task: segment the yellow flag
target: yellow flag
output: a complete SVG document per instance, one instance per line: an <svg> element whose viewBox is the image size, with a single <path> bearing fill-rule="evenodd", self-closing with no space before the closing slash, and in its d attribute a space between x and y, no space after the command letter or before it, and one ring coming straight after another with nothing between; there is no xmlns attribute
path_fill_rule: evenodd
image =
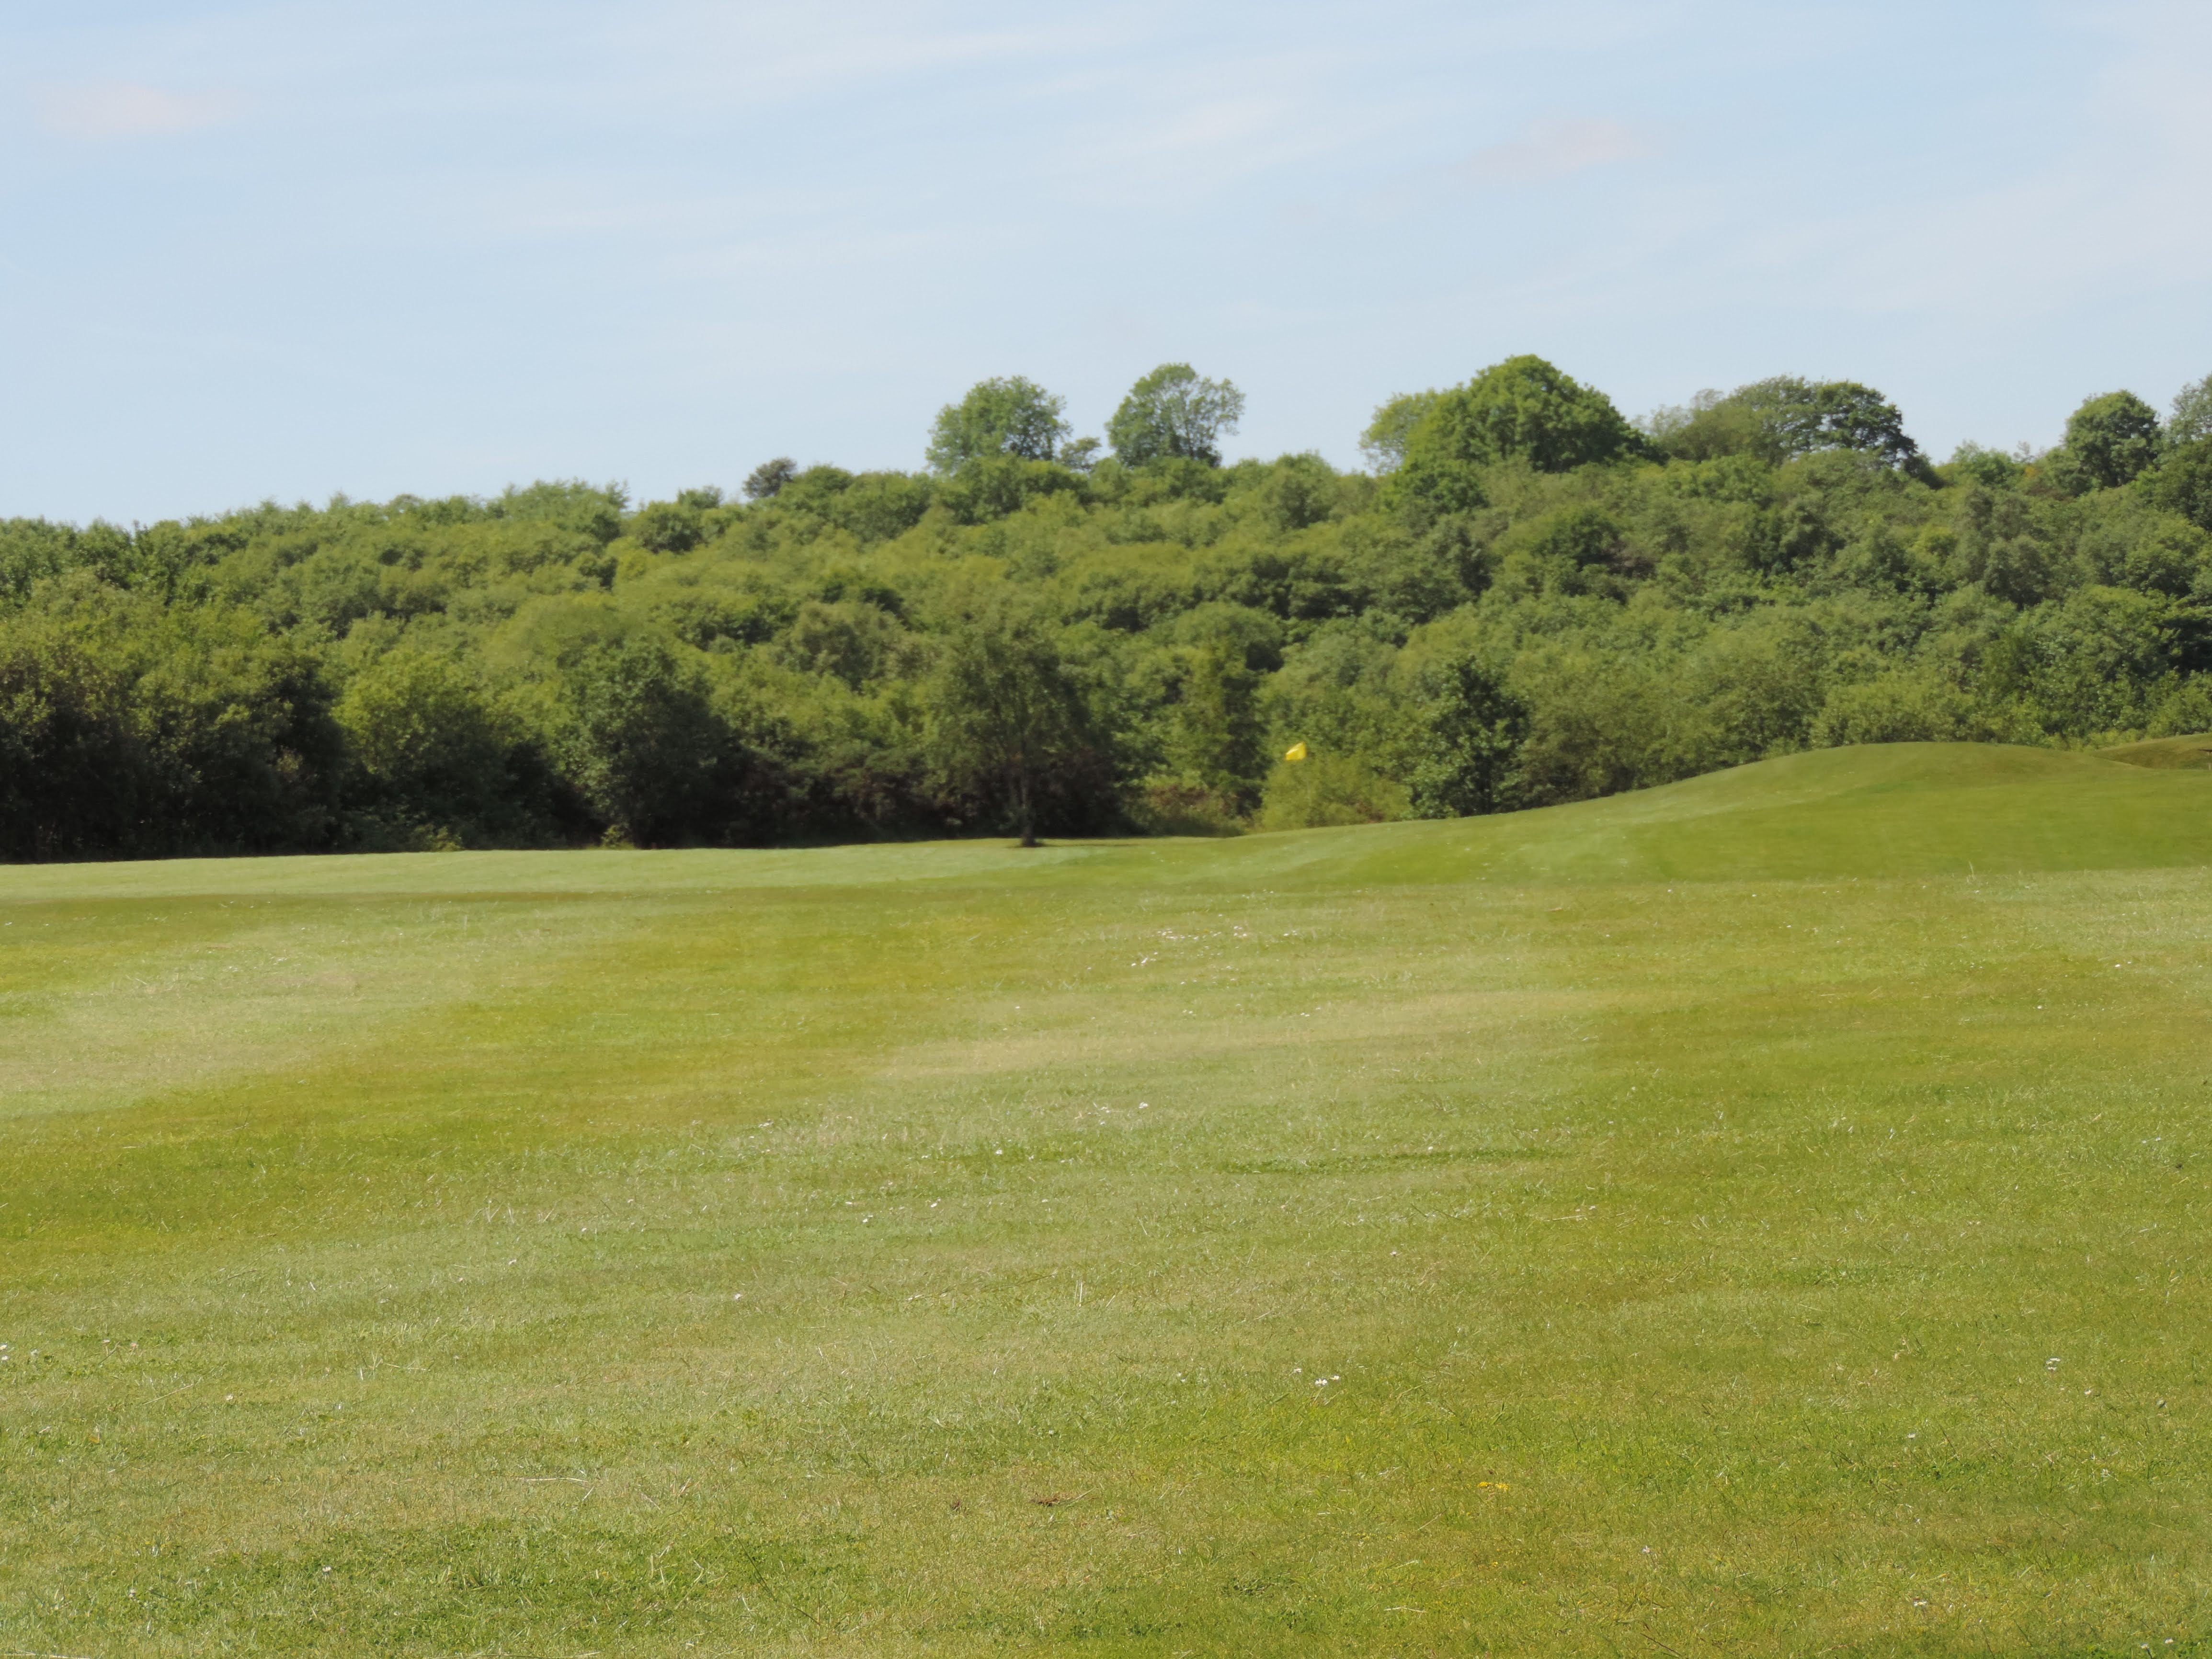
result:
<svg viewBox="0 0 2212 1659"><path fill-rule="evenodd" d="M1286 750L1284 757L1286 762L1297 763L1305 760L1310 756L1307 743L1300 741Z"/></svg>

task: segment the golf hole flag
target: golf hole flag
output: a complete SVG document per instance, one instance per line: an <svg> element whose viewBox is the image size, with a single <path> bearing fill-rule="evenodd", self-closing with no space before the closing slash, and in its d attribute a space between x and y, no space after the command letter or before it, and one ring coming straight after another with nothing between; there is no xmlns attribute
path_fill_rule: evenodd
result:
<svg viewBox="0 0 2212 1659"><path fill-rule="evenodd" d="M1309 757L1309 748L1305 742L1300 741L1286 750L1284 757L1285 761L1292 763L1302 762Z"/></svg>

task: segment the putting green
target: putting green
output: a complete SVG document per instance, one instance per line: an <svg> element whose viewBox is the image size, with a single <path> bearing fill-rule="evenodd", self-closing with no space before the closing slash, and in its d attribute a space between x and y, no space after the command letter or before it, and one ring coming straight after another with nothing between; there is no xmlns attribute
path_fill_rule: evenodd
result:
<svg viewBox="0 0 2212 1659"><path fill-rule="evenodd" d="M2205 1260L2212 769L2043 750L1902 744L1797 756L1635 795L1504 817L1194 842L223 860L0 869L0 1649L48 1654L1796 1653L2212 1653Z"/></svg>

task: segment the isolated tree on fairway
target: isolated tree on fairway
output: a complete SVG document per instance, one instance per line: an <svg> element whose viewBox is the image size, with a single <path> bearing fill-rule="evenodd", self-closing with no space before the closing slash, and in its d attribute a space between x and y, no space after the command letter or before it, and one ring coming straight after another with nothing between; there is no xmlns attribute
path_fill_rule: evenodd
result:
<svg viewBox="0 0 2212 1659"><path fill-rule="evenodd" d="M1000 601L978 608L948 638L929 695L928 741L936 771L952 792L979 799L1000 814L1026 847L1036 847L1039 804L1063 766L1081 770L1095 750L1088 709L1049 635L1036 617Z"/></svg>
<svg viewBox="0 0 2212 1659"><path fill-rule="evenodd" d="M1170 363L1158 368L1134 385L1109 423L1107 436L1118 459L1132 466L1167 459L1192 459L1212 467L1221 465L1220 434L1237 431L1244 406L1244 396L1231 381L1202 379L1188 363Z"/></svg>
<svg viewBox="0 0 2212 1659"><path fill-rule="evenodd" d="M973 386L959 403L944 406L936 418L926 453L929 466L939 474L951 474L969 461L1002 454L1034 461L1052 461L1072 429L1062 417L1066 400L1023 376L985 380Z"/></svg>
<svg viewBox="0 0 2212 1659"><path fill-rule="evenodd" d="M2158 416L2147 403L2130 392L2119 391L2087 399L2068 420L2064 447L2087 482L2097 487L2112 488L2131 482L2158 458L2163 436Z"/></svg>

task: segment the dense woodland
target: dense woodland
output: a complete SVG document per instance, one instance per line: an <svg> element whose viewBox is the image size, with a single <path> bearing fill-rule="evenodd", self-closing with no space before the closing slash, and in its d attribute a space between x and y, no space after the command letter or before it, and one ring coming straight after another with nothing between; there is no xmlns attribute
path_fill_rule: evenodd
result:
<svg viewBox="0 0 2212 1659"><path fill-rule="evenodd" d="M1208 833L1493 811L1601 795L1813 746L1936 738L2074 745L2212 728L2212 379L2185 391L2167 418L2125 392L2090 398L2047 453L1964 449L1934 465L1877 391L1782 377L1629 421L1600 392L1525 356L1452 388L1393 398L1364 434L1370 471L1340 473L1313 454L1224 464L1218 448L1243 406L1236 387L1171 364L1138 382L1099 440L1074 438L1058 398L1021 378L985 382L939 415L915 474L765 463L732 498L713 488L635 504L620 489L545 483L493 497L261 507L140 528L0 522L0 856L9 860L500 846L749 844L978 833Z"/></svg>

